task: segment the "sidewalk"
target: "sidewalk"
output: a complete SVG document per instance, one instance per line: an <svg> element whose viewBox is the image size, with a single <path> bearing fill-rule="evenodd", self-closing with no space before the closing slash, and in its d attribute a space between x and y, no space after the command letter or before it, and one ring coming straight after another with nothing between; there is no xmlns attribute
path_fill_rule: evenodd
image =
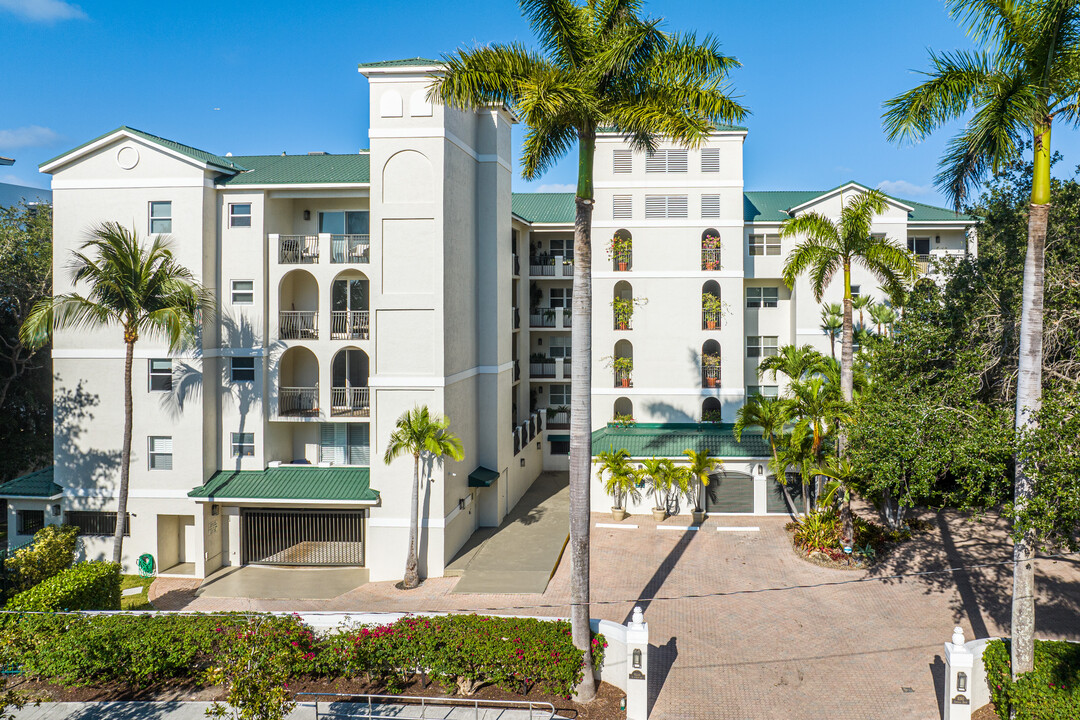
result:
<svg viewBox="0 0 1080 720"><path fill-rule="evenodd" d="M13 715L18 720L205 720L205 711L213 704L206 702L63 702L59 703L43 703L37 707L29 706ZM289 720L312 720L316 718L392 718L399 720L421 718L421 707L417 705L399 705L395 704L375 705L369 717L367 704L353 703L329 703L319 702L317 712L315 703L299 703L289 716ZM459 707L455 708L428 706L424 715L425 720L547 720L547 711L534 710L531 718L528 709L509 710L481 708L478 713L471 707Z"/></svg>

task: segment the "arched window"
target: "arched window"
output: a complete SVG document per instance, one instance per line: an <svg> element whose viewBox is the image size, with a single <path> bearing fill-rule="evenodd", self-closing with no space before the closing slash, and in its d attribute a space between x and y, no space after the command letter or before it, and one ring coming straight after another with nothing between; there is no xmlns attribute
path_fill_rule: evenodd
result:
<svg viewBox="0 0 1080 720"><path fill-rule="evenodd" d="M312 274L304 270L294 270L285 274L279 285L279 338L283 340L309 340L318 339L319 290L317 282Z"/></svg>
<svg viewBox="0 0 1080 720"><path fill-rule="evenodd" d="M331 416L364 417L369 416L369 390L368 386L369 370L369 358L365 351L352 347L347 347L338 351L333 358L331 368L332 383L331 398Z"/></svg>
<svg viewBox="0 0 1080 720"><path fill-rule="evenodd" d="M722 408L720 400L715 397L708 397L703 401L701 415L701 422L722 422Z"/></svg>
<svg viewBox="0 0 1080 720"><path fill-rule="evenodd" d="M702 232L701 241L701 269L706 271L721 270L721 247L719 231L714 228L709 228Z"/></svg>
<svg viewBox="0 0 1080 720"><path fill-rule="evenodd" d="M633 357L633 347L631 342L627 340L619 340L615 345L612 365L614 372L614 387L632 387Z"/></svg>
<svg viewBox="0 0 1080 720"><path fill-rule="evenodd" d="M614 234L610 242L609 253L613 263L613 271L629 271L632 267L632 234L627 229L619 229Z"/></svg>
<svg viewBox="0 0 1080 720"><path fill-rule="evenodd" d="M719 343L715 340L710 339L705 342L702 347L701 361L702 379L702 387L714 388L720 386L720 368L721 352Z"/></svg>
<svg viewBox="0 0 1080 720"><path fill-rule="evenodd" d="M623 397L619 397L614 401L613 415L616 422L625 424L633 421L633 403L629 398Z"/></svg>
<svg viewBox="0 0 1080 720"><path fill-rule="evenodd" d="M719 329L722 317L722 306L720 296L720 286L715 280L708 280L702 287L702 329L707 330Z"/></svg>
<svg viewBox="0 0 1080 720"><path fill-rule="evenodd" d="M626 281L619 281L614 285L612 305L613 311L614 330L623 331L632 329L632 318L634 310L633 290L631 284Z"/></svg>

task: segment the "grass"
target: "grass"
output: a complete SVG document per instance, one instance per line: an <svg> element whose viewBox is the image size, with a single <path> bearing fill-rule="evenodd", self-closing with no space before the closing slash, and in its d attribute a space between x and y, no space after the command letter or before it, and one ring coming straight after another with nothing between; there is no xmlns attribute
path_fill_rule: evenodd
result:
<svg viewBox="0 0 1080 720"><path fill-rule="evenodd" d="M148 578L137 575L121 575L121 592L126 589L137 587L141 587L141 593L137 595L121 596L121 610L153 610L155 609L148 599L148 590L154 579L153 577Z"/></svg>

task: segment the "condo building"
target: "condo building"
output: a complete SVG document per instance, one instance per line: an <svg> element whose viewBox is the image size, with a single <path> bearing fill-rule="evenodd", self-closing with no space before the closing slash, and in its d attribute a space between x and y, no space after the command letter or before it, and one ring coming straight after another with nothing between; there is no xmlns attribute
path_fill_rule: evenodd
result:
<svg viewBox="0 0 1080 720"><path fill-rule="evenodd" d="M41 165L54 179L54 288L70 291L69 260L93 226L111 220L135 227L141 236L168 234L177 259L214 293L218 307L193 345L172 354L159 337L140 337L135 353L133 451L124 563L129 571L147 554L159 573L205 577L221 568L250 564L363 566L372 580L399 579L406 557L413 458L383 462L388 439L400 414L420 404L447 416L464 446L464 461L425 462L421 487L421 575L438 576L476 530L499 524L543 470L566 470L569 428L574 196L566 193L511 193L511 125L517 120L505 108L459 111L428 102L427 87L439 63L418 59L361 65L370 93L369 149L353 154L223 156L124 126ZM748 394L777 394L779 383L757 378L757 364L784 344L812 344L828 354L831 343L820 327L821 307L802 278L789 290L780 278L785 257L797 241L778 237L783 220L811 209L836 218L845 199L867 189L855 182L823 192L745 191L742 164L746 128L724 127L693 150L665 143L652 155L635 151L616 133L603 134L597 141L593 241L593 451L624 447L634 457L682 457L683 449L708 449L725 463L709 493L708 512L762 514L788 510L767 468L768 447L750 433L736 444L729 425ZM85 557L109 557L115 522L123 407L124 346L118 328L59 330L54 337L55 465L0 486L8 505L9 546L20 545L45 523L78 525ZM892 197L873 228L916 252L925 264L933 255L975 253L972 217ZM873 278L856 271L857 292L883 298ZM605 512L611 503L595 479L592 509ZM840 301L839 283L832 284L824 302Z"/></svg>

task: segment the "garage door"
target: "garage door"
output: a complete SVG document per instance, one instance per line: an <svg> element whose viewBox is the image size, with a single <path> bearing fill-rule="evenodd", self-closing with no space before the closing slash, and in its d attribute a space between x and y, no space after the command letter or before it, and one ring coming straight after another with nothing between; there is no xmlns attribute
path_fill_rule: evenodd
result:
<svg viewBox="0 0 1080 720"><path fill-rule="evenodd" d="M754 484L752 476L735 473L721 473L711 476L706 495L707 502L706 509L708 513L754 513Z"/></svg>
<svg viewBox="0 0 1080 720"><path fill-rule="evenodd" d="M363 528L364 511L318 511L241 509L242 564L302 565L364 565Z"/></svg>
<svg viewBox="0 0 1080 720"><path fill-rule="evenodd" d="M770 489L767 498L766 513L789 514L790 510L784 496L782 486L771 474L766 481ZM801 480L788 481L787 490L797 508L801 508L802 498L802 489Z"/></svg>

